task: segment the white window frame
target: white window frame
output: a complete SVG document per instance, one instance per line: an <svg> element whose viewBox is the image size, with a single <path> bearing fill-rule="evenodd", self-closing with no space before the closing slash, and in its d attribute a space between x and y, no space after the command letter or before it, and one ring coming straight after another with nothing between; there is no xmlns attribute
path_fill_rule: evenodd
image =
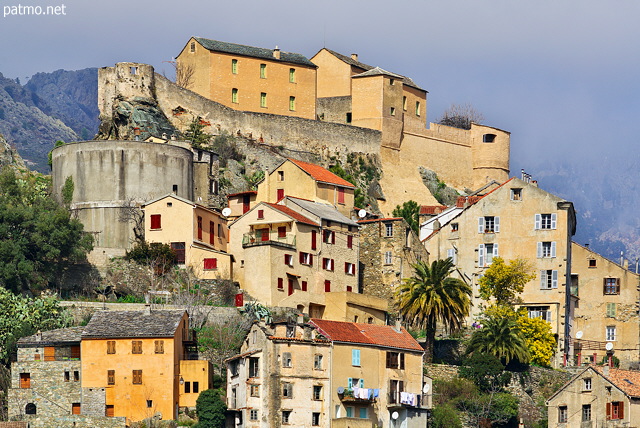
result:
<svg viewBox="0 0 640 428"><path fill-rule="evenodd" d="M537 244L537 258L556 258L556 241L538 241Z"/></svg>
<svg viewBox="0 0 640 428"><path fill-rule="evenodd" d="M393 235L393 224L391 223L385 223L385 237L392 237Z"/></svg>
<svg viewBox="0 0 640 428"><path fill-rule="evenodd" d="M484 216L478 218L478 233L499 233L500 229L500 216Z"/></svg>
<svg viewBox="0 0 640 428"><path fill-rule="evenodd" d="M393 255L391 251L386 251L384 254L384 264L387 265L391 265L393 262Z"/></svg>
<svg viewBox="0 0 640 428"><path fill-rule="evenodd" d="M480 244L478 251L478 267L487 267L491 265L493 258L499 257L498 246L497 242L492 244ZM490 257L490 261L489 261L488 245L490 245L492 250Z"/></svg>
<svg viewBox="0 0 640 428"><path fill-rule="evenodd" d="M534 226L535 230L555 230L557 227L557 213L546 213L542 214L535 214L534 219Z"/></svg>
<svg viewBox="0 0 640 428"><path fill-rule="evenodd" d="M457 263L457 253L456 249L452 248L453 249L447 249L447 257L452 259L453 264L456 265Z"/></svg>
<svg viewBox="0 0 640 428"><path fill-rule="evenodd" d="M558 270L540 270L540 289L544 290L553 289L558 289ZM548 276L550 272L550 277Z"/></svg>
<svg viewBox="0 0 640 428"><path fill-rule="evenodd" d="M605 340L609 342L612 341L616 341L617 331L617 329L615 325L613 326L606 326L605 331Z"/></svg>

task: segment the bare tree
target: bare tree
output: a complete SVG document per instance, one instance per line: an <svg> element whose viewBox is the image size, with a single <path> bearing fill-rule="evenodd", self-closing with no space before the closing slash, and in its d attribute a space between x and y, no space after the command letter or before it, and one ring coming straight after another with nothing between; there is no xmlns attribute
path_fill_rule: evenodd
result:
<svg viewBox="0 0 640 428"><path fill-rule="evenodd" d="M457 104L452 104L443 114L441 118L437 120L437 123L448 126L464 129L470 129L472 123L480 124L484 120L484 116L470 104L459 105Z"/></svg>
<svg viewBox="0 0 640 428"><path fill-rule="evenodd" d="M134 235L136 242L143 242L145 237L144 224L144 213L141 209L139 203L137 203L135 198L128 198L120 208L118 215L118 221L126 223L132 223Z"/></svg>
<svg viewBox="0 0 640 428"><path fill-rule="evenodd" d="M221 375L225 367L224 360L238 353L243 341L252 325L253 319L249 317L237 314L227 319L217 319L202 328L198 331L198 344L199 352L207 359L212 362L214 367L220 370Z"/></svg>
<svg viewBox="0 0 640 428"><path fill-rule="evenodd" d="M193 79L195 72L195 68L193 64L185 64L181 62L172 62L175 68L176 79L175 84L183 88L188 89L193 83Z"/></svg>

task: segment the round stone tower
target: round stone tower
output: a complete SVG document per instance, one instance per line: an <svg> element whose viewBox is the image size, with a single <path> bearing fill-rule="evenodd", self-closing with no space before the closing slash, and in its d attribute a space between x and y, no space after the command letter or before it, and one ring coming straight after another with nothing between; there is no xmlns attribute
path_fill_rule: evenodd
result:
<svg viewBox="0 0 640 428"><path fill-rule="evenodd" d="M472 124L471 131L471 151L474 189L478 189L493 180L502 183L508 180L509 176L510 148L510 133L496 128L482 125Z"/></svg>

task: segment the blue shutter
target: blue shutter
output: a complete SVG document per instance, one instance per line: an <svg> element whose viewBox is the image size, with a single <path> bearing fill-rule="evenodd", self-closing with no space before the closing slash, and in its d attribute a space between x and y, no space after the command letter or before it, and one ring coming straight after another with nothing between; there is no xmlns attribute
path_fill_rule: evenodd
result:
<svg viewBox="0 0 640 428"><path fill-rule="evenodd" d="M360 378L359 385L360 388L364 388L364 379L362 378Z"/></svg>
<svg viewBox="0 0 640 428"><path fill-rule="evenodd" d="M358 349L352 349L352 366L360 366L360 350Z"/></svg>
<svg viewBox="0 0 640 428"><path fill-rule="evenodd" d="M352 389L352 382L353 378L348 378L347 389Z"/></svg>
<svg viewBox="0 0 640 428"><path fill-rule="evenodd" d="M493 258L500 256L498 254L498 245L499 244L495 243L493 245Z"/></svg>

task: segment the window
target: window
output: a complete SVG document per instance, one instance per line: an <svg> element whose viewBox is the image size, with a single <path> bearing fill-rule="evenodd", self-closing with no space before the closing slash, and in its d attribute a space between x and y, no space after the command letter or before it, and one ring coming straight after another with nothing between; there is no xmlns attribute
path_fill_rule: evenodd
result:
<svg viewBox="0 0 640 428"><path fill-rule="evenodd" d="M197 216L197 239L200 241L202 241L203 231L203 220L201 216Z"/></svg>
<svg viewBox="0 0 640 428"><path fill-rule="evenodd" d="M296 70L294 68L290 68L289 73L289 81L290 83L294 83L296 82L295 75Z"/></svg>
<svg viewBox="0 0 640 428"><path fill-rule="evenodd" d="M251 409L249 419L252 421L257 421L258 419L258 414L259 414L257 409Z"/></svg>
<svg viewBox="0 0 640 428"><path fill-rule="evenodd" d="M277 230L278 234L278 238L286 238L286 226L279 226Z"/></svg>
<svg viewBox="0 0 640 428"><path fill-rule="evenodd" d="M70 380L70 372L68 371L64 371L64 380L65 382L69 382Z"/></svg>
<svg viewBox="0 0 640 428"><path fill-rule="evenodd" d="M146 400L147 409L148 408L152 408L153 406L153 401L151 400Z"/></svg>
<svg viewBox="0 0 640 428"><path fill-rule="evenodd" d="M115 370L108 370L107 373L107 384L110 385L115 385Z"/></svg>
<svg viewBox="0 0 640 428"><path fill-rule="evenodd" d="M334 260L332 259L327 258L323 258L323 269L330 271L333 271L334 269Z"/></svg>
<svg viewBox="0 0 640 428"><path fill-rule="evenodd" d="M215 241L215 223L212 221L210 221L209 226L209 243L212 245L214 245Z"/></svg>
<svg viewBox="0 0 640 428"><path fill-rule="evenodd" d="M484 134L483 137L483 143L492 143L495 141L496 135L494 134Z"/></svg>
<svg viewBox="0 0 640 428"><path fill-rule="evenodd" d="M20 373L20 388L25 389L30 388L30 373Z"/></svg>
<svg viewBox="0 0 640 428"><path fill-rule="evenodd" d="M232 73L234 74L238 74L238 60L236 59L232 59Z"/></svg>
<svg viewBox="0 0 640 428"><path fill-rule="evenodd" d="M321 400L322 398L322 386L320 385L314 385L313 388L313 400Z"/></svg>
<svg viewBox="0 0 640 428"><path fill-rule="evenodd" d="M152 214L150 217L151 225L151 229L153 230L157 229L161 229L161 215L159 214Z"/></svg>
<svg viewBox="0 0 640 428"><path fill-rule="evenodd" d="M390 86L393 86L395 84L395 80L394 79L390 79L389 82Z"/></svg>
<svg viewBox="0 0 640 428"><path fill-rule="evenodd" d="M237 88L233 88L232 91L232 103L238 103L238 90Z"/></svg>
<svg viewBox="0 0 640 428"><path fill-rule="evenodd" d="M352 407L346 407L346 417L348 418L352 418L353 416L354 408Z"/></svg>
<svg viewBox="0 0 640 428"><path fill-rule="evenodd" d="M592 389L592 379L590 378L583 378L583 391L591 391Z"/></svg>
<svg viewBox="0 0 640 428"><path fill-rule="evenodd" d="M589 259L588 262L588 267L591 268L595 268L597 267L597 263L596 259Z"/></svg>
<svg viewBox="0 0 640 428"><path fill-rule="evenodd" d="M203 261L204 266L204 270L216 270L217 268L217 258L204 258Z"/></svg>
<svg viewBox="0 0 640 428"><path fill-rule="evenodd" d="M568 411L567 406L559 406L558 411L558 423L567 423L568 417Z"/></svg>
<svg viewBox="0 0 640 428"><path fill-rule="evenodd" d="M132 373L132 383L135 384L142 384L142 370L133 370Z"/></svg>
<svg viewBox="0 0 640 428"><path fill-rule="evenodd" d="M194 53L196 49L196 45L195 42L191 42L190 45L190 52L193 53Z"/></svg>
<svg viewBox="0 0 640 428"><path fill-rule="evenodd" d="M384 254L384 264L387 265L388 265L392 264L392 252L390 251L386 251Z"/></svg>
<svg viewBox="0 0 640 428"><path fill-rule="evenodd" d="M386 352L386 368L401 369L405 369L405 357L404 353L394 352Z"/></svg>
<svg viewBox="0 0 640 428"><path fill-rule="evenodd" d="M293 255L289 254L285 254L284 257L284 263L286 266L293 267Z"/></svg>
<svg viewBox="0 0 640 428"><path fill-rule="evenodd" d="M486 267L491 265L493 258L498 257L498 243L492 244L480 244L478 251L478 267Z"/></svg>
<svg viewBox="0 0 640 428"><path fill-rule="evenodd" d="M183 242L172 242L171 245L172 250L175 252L176 256L176 263L179 264L185 264L185 243Z"/></svg>
<svg viewBox="0 0 640 428"><path fill-rule="evenodd" d="M260 385L257 385L254 384L250 385L250 396L253 397L259 397L260 395Z"/></svg>
<svg viewBox="0 0 640 428"><path fill-rule="evenodd" d="M260 78L264 79L266 78L266 74L267 66L266 64L260 64Z"/></svg>
<svg viewBox="0 0 640 428"><path fill-rule="evenodd" d="M238 360L232 360L229 364L229 368L232 375L233 376L237 376L239 373L239 365Z"/></svg>
<svg viewBox="0 0 640 428"><path fill-rule="evenodd" d="M264 219L264 210L258 210L257 213L257 219Z"/></svg>
<svg viewBox="0 0 640 428"><path fill-rule="evenodd" d="M385 237L392 237L393 235L393 224L391 223L386 223L385 226Z"/></svg>
<svg viewBox="0 0 640 428"><path fill-rule="evenodd" d="M193 393L199 393L199 382L195 381L194 383L193 381Z"/></svg>
<svg viewBox="0 0 640 428"><path fill-rule="evenodd" d="M142 354L142 341L132 341L132 354Z"/></svg>
<svg viewBox="0 0 640 428"><path fill-rule="evenodd" d="M329 244L335 244L335 231L324 229L323 232L323 242Z"/></svg>
<svg viewBox="0 0 640 428"><path fill-rule="evenodd" d="M289 99L289 110L291 111L295 111L296 109L295 100L296 102L296 100L295 96L290 96Z"/></svg>
<svg viewBox="0 0 640 428"><path fill-rule="evenodd" d="M259 377L259 357L252 357L250 358L249 359L249 377Z"/></svg>
<svg viewBox="0 0 640 428"><path fill-rule="evenodd" d="M327 292L331 292L331 281L329 280L325 280L324 283L324 291Z"/></svg>
<svg viewBox="0 0 640 428"><path fill-rule="evenodd" d="M116 342L114 341L107 341L107 354L115 354Z"/></svg>
<svg viewBox="0 0 640 428"><path fill-rule="evenodd" d="M591 405L589 404L585 404L587 405L582 405L582 421L585 422L591 421Z"/></svg>
<svg viewBox="0 0 640 428"><path fill-rule="evenodd" d="M451 249L447 249L447 257L451 259L453 264L456 265L457 261L457 253L455 249L453 248Z"/></svg>
<svg viewBox="0 0 640 428"><path fill-rule="evenodd" d="M359 409L359 418L363 419L367 419L368 415L367 414L367 409L366 407L362 407L360 408Z"/></svg>
<svg viewBox="0 0 640 428"><path fill-rule="evenodd" d="M154 353L157 354L164 354L164 340L155 340L154 343Z"/></svg>
<svg viewBox="0 0 640 428"><path fill-rule="evenodd" d="M420 116L421 114L421 106L419 101L416 101L415 112L416 116Z"/></svg>
<svg viewBox="0 0 640 428"><path fill-rule="evenodd" d="M616 326L607 326L606 329L606 341L616 341Z"/></svg>
<svg viewBox="0 0 640 428"><path fill-rule="evenodd" d="M353 237L352 235L348 235L347 238L347 248L352 249L353 247Z"/></svg>
<svg viewBox="0 0 640 428"><path fill-rule="evenodd" d="M347 123L351 123L352 121L352 114L353 113L349 112L347 114L346 112L346 117L345 122Z"/></svg>
<svg viewBox="0 0 640 428"><path fill-rule="evenodd" d="M360 366L360 350L358 349L352 349L352 366Z"/></svg>
<svg viewBox="0 0 640 428"><path fill-rule="evenodd" d="M292 357L290 352L284 352L282 355L282 367L289 368L293 367L292 366Z"/></svg>
<svg viewBox="0 0 640 428"><path fill-rule="evenodd" d="M522 199L522 189L520 188L512 188L511 191L511 200L514 201L521 201Z"/></svg>
<svg viewBox="0 0 640 428"><path fill-rule="evenodd" d="M320 413L314 412L312 414L312 426L320 426Z"/></svg>
<svg viewBox="0 0 640 428"><path fill-rule="evenodd" d="M285 177L284 171L278 171L277 177L277 181L281 181L280 182L284 181Z"/></svg>
<svg viewBox="0 0 640 428"><path fill-rule="evenodd" d="M302 281L301 284L301 290L303 291L307 291L307 281Z"/></svg>
<svg viewBox="0 0 640 428"><path fill-rule="evenodd" d="M556 258L556 242L545 241L543 242L537 242L537 258Z"/></svg>
<svg viewBox="0 0 640 428"><path fill-rule="evenodd" d="M604 278L603 282L604 288L604 294L607 295L619 295L620 293L620 279L618 278Z"/></svg>
<svg viewBox="0 0 640 428"><path fill-rule="evenodd" d="M404 112L405 111L407 110L407 97L405 96L403 96L402 103Z"/></svg>
<svg viewBox="0 0 640 428"><path fill-rule="evenodd" d="M345 204L345 189L341 187L340 187L337 189L338 193L338 203L341 204Z"/></svg>
<svg viewBox="0 0 640 428"><path fill-rule="evenodd" d="M72 403L72 414L75 415L80 415L81 413L81 403Z"/></svg>
<svg viewBox="0 0 640 428"><path fill-rule="evenodd" d="M451 223L451 232L457 232L459 229L459 223L455 222L457 223Z"/></svg>
<svg viewBox="0 0 640 428"><path fill-rule="evenodd" d="M299 254L300 259L299 262L304 265L311 266L313 265L313 255L309 253L301 252Z"/></svg>
<svg viewBox="0 0 640 428"><path fill-rule="evenodd" d="M540 270L540 289L558 289L558 270Z"/></svg>
<svg viewBox="0 0 640 428"><path fill-rule="evenodd" d="M277 286L278 290L284 290L284 279L282 278L277 278Z"/></svg>
<svg viewBox="0 0 640 428"><path fill-rule="evenodd" d="M293 396L293 384L291 383L283 383L282 394L283 398L292 398Z"/></svg>
<svg viewBox="0 0 640 428"><path fill-rule="evenodd" d="M612 420L620 419L624 419L624 402L612 402L606 404L606 411L607 419L614 419Z"/></svg>
<svg viewBox="0 0 640 428"><path fill-rule="evenodd" d="M314 357L314 370L322 370L323 368L323 355L319 354L315 354Z"/></svg>
<svg viewBox="0 0 640 428"><path fill-rule="evenodd" d="M607 303L606 310L606 316L609 317L616 317L616 303Z"/></svg>
<svg viewBox="0 0 640 428"><path fill-rule="evenodd" d="M28 403L25 407L25 414L32 415L38 414L37 413L37 409L35 404L33 403Z"/></svg>
<svg viewBox="0 0 640 428"><path fill-rule="evenodd" d="M292 412L289 410L286 410L282 411L282 424L289 424L290 422L290 417Z"/></svg>
<svg viewBox="0 0 640 428"><path fill-rule="evenodd" d="M348 378L347 387L347 389L353 389L354 387L358 387L363 388L364 386L364 379L358 378Z"/></svg>
<svg viewBox="0 0 640 428"><path fill-rule="evenodd" d="M78 371L74 371L73 374L74 382L76 382L80 381L80 372Z"/></svg>
<svg viewBox="0 0 640 428"><path fill-rule="evenodd" d="M556 229L557 225L557 216L556 212L551 214L535 214L534 220L535 224L535 229L538 230L542 229L549 230Z"/></svg>
<svg viewBox="0 0 640 428"><path fill-rule="evenodd" d="M265 108L267 107L267 94L265 93L261 93L260 96L260 107Z"/></svg>
<svg viewBox="0 0 640 428"><path fill-rule="evenodd" d="M527 307L528 315L529 318L541 318L547 322L551 322L551 312L549 306L534 306L532 307Z"/></svg>
<svg viewBox="0 0 640 428"><path fill-rule="evenodd" d="M184 387L184 392L187 393L191 393L191 382L185 382Z"/></svg>
<svg viewBox="0 0 640 428"><path fill-rule="evenodd" d="M479 217L478 222L478 233L498 233L500 224L499 221L499 217L495 216L486 216L484 217Z"/></svg>
<svg viewBox="0 0 640 428"><path fill-rule="evenodd" d="M108 417L113 417L114 415L114 405L105 405L105 416Z"/></svg>
<svg viewBox="0 0 640 428"><path fill-rule="evenodd" d="M390 107L390 114L391 116L395 116L395 111L396 111L395 107Z"/></svg>
<svg viewBox="0 0 640 428"><path fill-rule="evenodd" d="M345 262L345 273L348 275L355 275L355 265L356 264L352 263Z"/></svg>

